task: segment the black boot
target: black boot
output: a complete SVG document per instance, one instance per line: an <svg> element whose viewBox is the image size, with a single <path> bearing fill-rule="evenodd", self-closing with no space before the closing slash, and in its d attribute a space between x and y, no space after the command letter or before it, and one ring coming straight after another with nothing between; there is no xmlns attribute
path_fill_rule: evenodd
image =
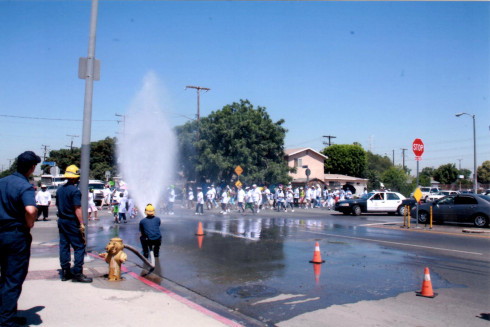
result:
<svg viewBox="0 0 490 327"><path fill-rule="evenodd" d="M84 275L83 273L78 273L80 274L75 274L73 277L72 282L90 283L91 283L93 279Z"/></svg>
<svg viewBox="0 0 490 327"><path fill-rule="evenodd" d="M62 281L66 281L73 278L73 274L71 273L71 269L69 268L63 268L62 271L62 275L61 279Z"/></svg>

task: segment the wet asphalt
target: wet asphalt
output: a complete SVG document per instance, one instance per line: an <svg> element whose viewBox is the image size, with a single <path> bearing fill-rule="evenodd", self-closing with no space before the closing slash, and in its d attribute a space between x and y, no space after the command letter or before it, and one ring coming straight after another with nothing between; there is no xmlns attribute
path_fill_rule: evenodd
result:
<svg viewBox="0 0 490 327"><path fill-rule="evenodd" d="M155 270L148 275L148 268L130 251L128 265L134 270L161 284L170 282L219 304L231 311L239 312L267 325L272 325L301 314L334 305L393 297L401 293L421 290L424 266L435 266L431 276L433 288L482 287L472 284L471 275L489 274L489 238L484 236L463 235L459 231L466 226L449 227L443 230L424 232L423 226L410 232L400 227L404 217L384 215L353 217L322 209L297 210L293 213L267 210L258 213L245 215L235 212L225 215L219 214L219 209L205 210L204 216L196 216L191 209L177 208L175 215L157 214L162 220L163 241L160 256L157 260ZM127 243L139 248L138 218L129 220L126 224L114 224L106 210L99 214L101 221L89 223L89 250L102 253L110 237L120 237ZM313 258L315 242L319 243L321 255L325 263L320 265L308 262ZM200 221L206 235L199 237L195 235ZM483 284L483 292L490 289L488 281ZM454 275L455 269L462 271ZM444 276L446 269L450 277Z"/></svg>

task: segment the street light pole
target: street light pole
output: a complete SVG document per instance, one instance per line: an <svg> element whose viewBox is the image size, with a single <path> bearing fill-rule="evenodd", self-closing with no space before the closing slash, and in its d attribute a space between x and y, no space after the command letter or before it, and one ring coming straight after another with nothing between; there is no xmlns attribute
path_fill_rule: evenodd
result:
<svg viewBox="0 0 490 327"><path fill-rule="evenodd" d="M462 112L464 113L460 113L456 114L456 117L459 117L463 115L467 115L473 118L473 140L474 154L473 181L473 190L474 194L477 194L477 166L476 147L476 131L475 114L472 115L468 113Z"/></svg>

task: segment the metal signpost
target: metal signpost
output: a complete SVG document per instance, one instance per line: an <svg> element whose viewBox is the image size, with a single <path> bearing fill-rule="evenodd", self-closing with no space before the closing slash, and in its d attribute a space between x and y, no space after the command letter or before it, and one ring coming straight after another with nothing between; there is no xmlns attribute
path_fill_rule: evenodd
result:
<svg viewBox="0 0 490 327"><path fill-rule="evenodd" d="M421 139L418 138L413 141L412 148L415 155L415 159L417 162L417 189L419 189L419 162L421 161L421 157L424 151L424 144ZM419 201L417 201L416 204L416 228L418 228Z"/></svg>
<svg viewBox="0 0 490 327"><path fill-rule="evenodd" d="M100 61L95 59L95 51L96 29L97 22L98 0L92 0L91 16L90 23L89 37L88 54L87 58L80 58L79 63L79 78L84 79L86 82L84 104L83 125L82 137L80 175L80 189L82 196L82 211L83 219L85 226L88 222L88 187L90 163L90 146L91 132L92 110L93 86L93 80L100 80ZM85 235L87 235L88 227L85 231Z"/></svg>

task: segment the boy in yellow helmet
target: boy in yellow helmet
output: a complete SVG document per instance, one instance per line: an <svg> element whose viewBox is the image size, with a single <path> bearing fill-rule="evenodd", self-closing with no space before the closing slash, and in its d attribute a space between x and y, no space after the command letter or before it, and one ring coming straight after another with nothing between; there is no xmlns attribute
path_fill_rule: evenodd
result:
<svg viewBox="0 0 490 327"><path fill-rule="evenodd" d="M159 257L159 253L161 242L162 236L160 230L161 221L159 217L155 217L155 210L152 204L148 204L145 209L146 217L140 221L139 225L139 229L141 233L140 239L143 250L143 255L148 259L150 249L153 248L153 252L155 257Z"/></svg>

